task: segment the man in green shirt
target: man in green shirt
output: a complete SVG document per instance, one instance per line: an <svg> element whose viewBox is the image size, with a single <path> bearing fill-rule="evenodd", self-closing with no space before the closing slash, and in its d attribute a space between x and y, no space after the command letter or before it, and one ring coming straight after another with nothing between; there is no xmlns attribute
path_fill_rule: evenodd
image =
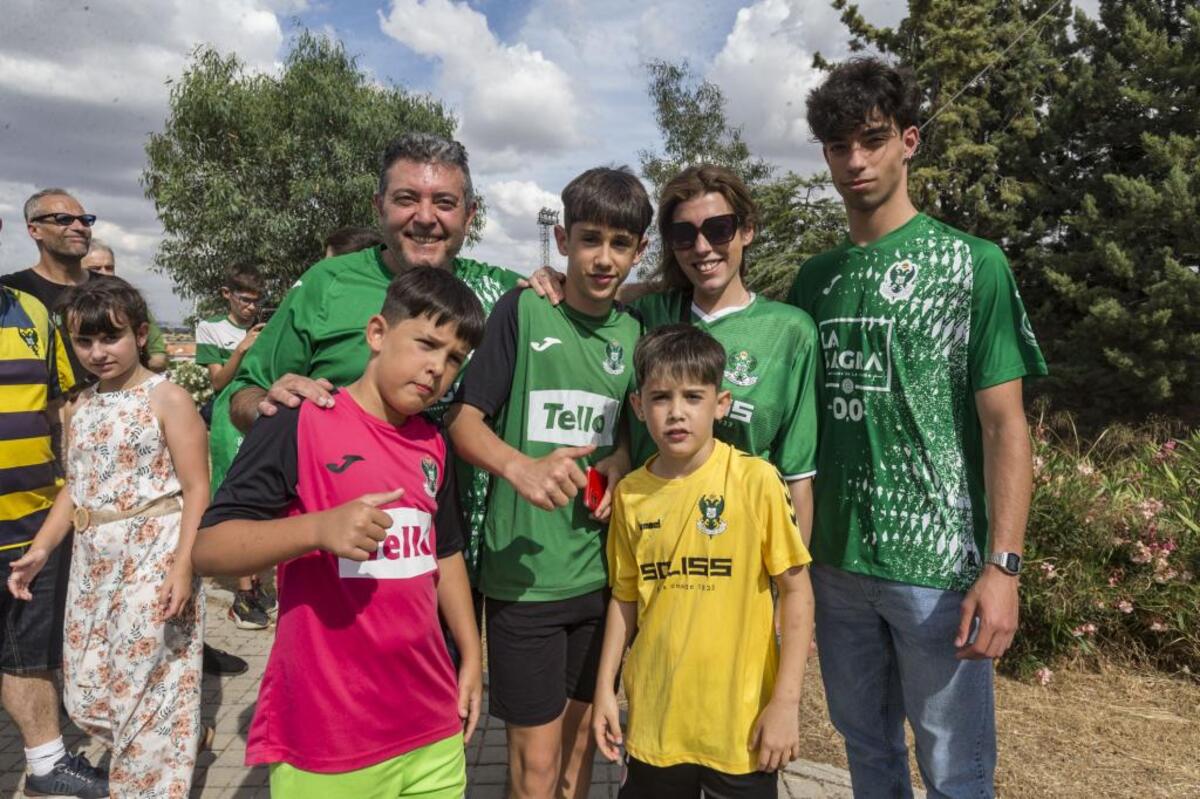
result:
<svg viewBox="0 0 1200 799"><path fill-rule="evenodd" d="M824 366L812 546L817 638L831 719L844 737L856 796L912 796L903 726L906 716L914 731L921 773L931 796L992 796L996 752L991 661L1007 651L1017 628L1019 568L1032 484L1031 454L1022 399L1022 377L1047 371L1003 253L995 244L964 233L917 211L907 192L908 164L917 151L919 92L909 73L874 59L854 59L836 68L808 98L807 116L846 208L850 234L841 245L803 264L788 299L814 317L820 339Z"/></svg>
<svg viewBox="0 0 1200 799"><path fill-rule="evenodd" d="M487 313L503 293L514 287L521 276L509 270L458 256L477 208L465 149L460 143L425 133L408 133L392 142L383 153L378 192L372 198L385 244L317 262L294 284L242 363L229 389L230 419L241 430L245 431L259 414L274 415L276 403L296 408L303 399L328 407L334 404L330 389L347 385L360 377L369 355L362 332L368 320L381 306L390 280L404 269L419 266L447 269L473 289ZM479 535L487 486L487 475L460 464L459 479L470 518L467 558L469 568L477 564ZM439 419L448 405L448 394L426 412ZM214 417L214 436L219 422Z"/></svg>

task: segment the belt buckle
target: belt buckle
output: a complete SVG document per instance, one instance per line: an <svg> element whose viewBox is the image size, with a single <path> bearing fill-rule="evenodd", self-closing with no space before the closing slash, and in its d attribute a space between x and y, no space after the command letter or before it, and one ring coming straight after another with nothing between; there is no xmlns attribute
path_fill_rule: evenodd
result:
<svg viewBox="0 0 1200 799"><path fill-rule="evenodd" d="M81 531L85 530L91 526L90 513L86 507L80 506L74 508L73 518L76 531Z"/></svg>

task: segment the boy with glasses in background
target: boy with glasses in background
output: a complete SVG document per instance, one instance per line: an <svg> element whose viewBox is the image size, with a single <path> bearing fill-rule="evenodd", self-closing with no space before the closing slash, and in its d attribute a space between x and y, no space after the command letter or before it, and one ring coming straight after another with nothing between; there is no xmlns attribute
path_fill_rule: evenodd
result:
<svg viewBox="0 0 1200 799"><path fill-rule="evenodd" d="M206 422L211 425L213 402L232 380L244 357L266 324L256 322L262 298L262 278L255 266L243 265L230 268L220 293L228 305L228 313L201 321L196 328L196 363L208 370L215 397L208 402L202 412ZM269 614L277 609L277 601L273 595L268 595L257 578L245 577L238 580L233 602L228 616L240 629L266 629L270 624ZM221 476L215 474L212 483L214 493L221 482Z"/></svg>

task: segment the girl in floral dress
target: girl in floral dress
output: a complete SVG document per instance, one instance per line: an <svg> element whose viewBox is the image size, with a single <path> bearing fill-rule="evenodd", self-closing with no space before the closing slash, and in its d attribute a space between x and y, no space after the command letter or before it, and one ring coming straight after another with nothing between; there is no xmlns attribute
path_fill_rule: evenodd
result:
<svg viewBox="0 0 1200 799"><path fill-rule="evenodd" d="M205 427L188 393L145 368L140 359L148 328L146 302L130 285L116 278L89 281L64 297L62 310L78 359L100 382L83 392L66 418L67 482L27 553L12 565L11 592L28 599L30 582L74 523L75 531L64 635L64 700L70 716L85 731L104 740L112 750L109 778L111 797L185 798L189 792L200 736L202 596L191 566L191 549L209 493Z"/></svg>

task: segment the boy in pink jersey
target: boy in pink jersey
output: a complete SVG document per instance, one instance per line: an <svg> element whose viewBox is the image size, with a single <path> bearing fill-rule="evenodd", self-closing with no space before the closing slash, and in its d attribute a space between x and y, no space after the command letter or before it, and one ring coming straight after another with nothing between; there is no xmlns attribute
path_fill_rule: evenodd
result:
<svg viewBox="0 0 1200 799"><path fill-rule="evenodd" d="M335 393L332 408L306 403L260 419L251 430L203 520L192 558L201 574L244 575L279 563L279 622L247 743L247 764L271 763L271 793L277 797L461 797L465 789L464 739L474 730L481 697L481 649L464 562L462 525L449 450L440 430L420 413L446 393L463 361L481 339L485 319L479 302L467 286L444 270L412 267L391 282L382 311L369 320L365 335L372 354L362 378ZM438 620L439 608L463 658L456 678Z"/></svg>

